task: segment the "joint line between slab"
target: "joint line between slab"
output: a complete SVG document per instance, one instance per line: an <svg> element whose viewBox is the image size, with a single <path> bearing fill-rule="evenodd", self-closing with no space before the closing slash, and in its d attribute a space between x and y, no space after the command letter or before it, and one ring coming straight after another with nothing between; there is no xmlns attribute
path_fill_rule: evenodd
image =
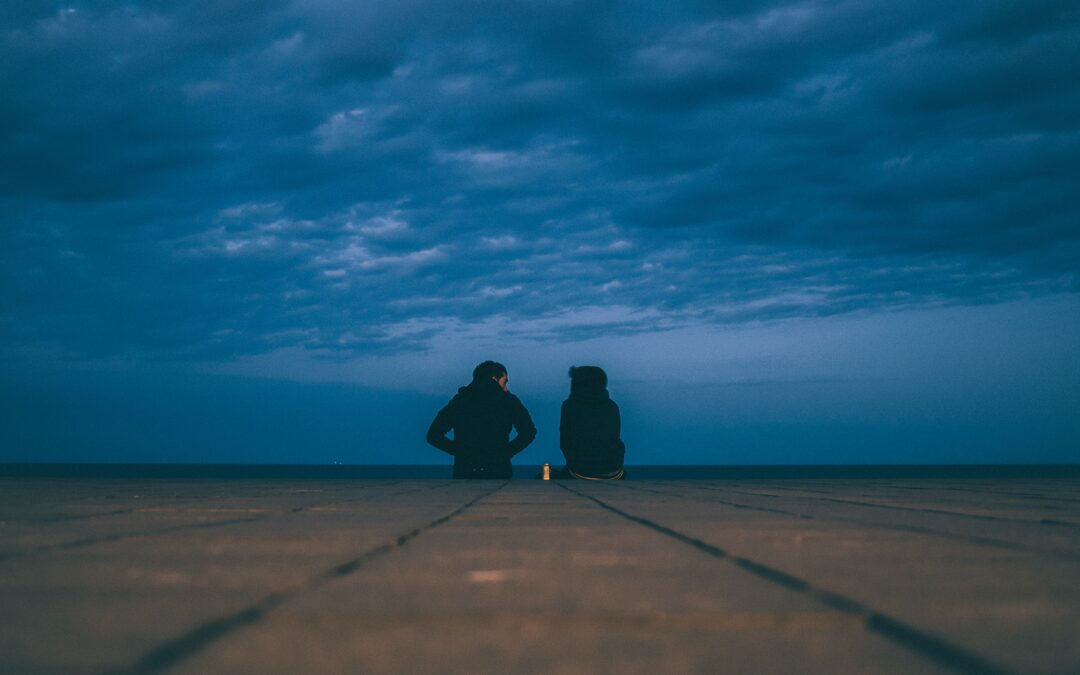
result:
<svg viewBox="0 0 1080 675"><path fill-rule="evenodd" d="M332 580L346 576L368 563L403 546L420 535L448 522L479 502L504 488L509 483L505 482L494 489L475 497L456 509L421 526L415 528L365 552L352 560L334 566L315 575L300 587L271 593L260 600L231 614L201 624L180 637L164 642L144 655L129 667L104 671L104 675L146 675L163 671L189 658L238 629L259 622L266 614L287 602Z"/></svg>
<svg viewBox="0 0 1080 675"><path fill-rule="evenodd" d="M560 481L559 487L595 503L602 508L631 521L688 545L710 556L730 562L741 569L770 582L809 596L840 612L860 617L866 628L913 652L960 672L976 675L1008 675L1011 671L990 663L979 655L951 644L939 637L921 630L873 609L842 594L817 587L805 580L772 567L743 557L732 555L721 548L643 517L628 513L591 495L569 488Z"/></svg>
<svg viewBox="0 0 1080 675"><path fill-rule="evenodd" d="M197 523L184 523L157 529L105 535L45 545L19 550L0 552L0 562L23 558L37 554L81 548L99 544L112 543L134 538L157 536L165 534L214 528L237 524L261 521L290 515L311 509L312 506L300 506L281 513L262 514L248 517ZM450 482L423 489L413 489L389 493L382 493L349 499L328 501L313 506L321 507L337 504L353 503L388 496L393 496L437 489L451 484Z"/></svg>
<svg viewBox="0 0 1080 675"><path fill-rule="evenodd" d="M1044 525L1080 528L1080 524L1069 521L1062 521L1044 518L1039 520L1026 519L1007 516L982 514L977 514L924 507L917 507L893 504L886 504L833 497L804 495L799 498L811 500L829 502L868 508L909 512L927 513L935 515L998 522L1006 522L1023 525ZM728 490L729 493L755 497L770 498L777 498L777 495L744 492L736 490Z"/></svg>
<svg viewBox="0 0 1080 675"><path fill-rule="evenodd" d="M975 535L968 535L926 527L869 521L854 516L832 515L816 515L754 505L710 497L706 501L711 504L715 503L740 509L783 515L799 519L850 524L875 530L904 532L936 537L950 541L1018 552L1039 557L1061 559L1075 562L1080 558L1077 554L1070 551L1044 548L1023 544L1013 541ZM684 494L676 494L637 486L633 487L622 485L624 489L635 491L647 491L658 495L686 500L691 498ZM692 490L718 492L725 495L729 493L728 489L705 485L694 485Z"/></svg>

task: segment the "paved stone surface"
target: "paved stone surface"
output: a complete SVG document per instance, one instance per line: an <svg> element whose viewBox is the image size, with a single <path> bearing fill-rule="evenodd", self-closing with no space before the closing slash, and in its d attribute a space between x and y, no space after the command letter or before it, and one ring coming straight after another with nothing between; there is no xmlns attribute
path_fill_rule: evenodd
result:
<svg viewBox="0 0 1080 675"><path fill-rule="evenodd" d="M612 484L589 483L320 480L10 479L0 479L0 673L188 673L407 672L642 673L783 672L836 673L1080 673L1080 482L1074 479L634 481Z"/></svg>

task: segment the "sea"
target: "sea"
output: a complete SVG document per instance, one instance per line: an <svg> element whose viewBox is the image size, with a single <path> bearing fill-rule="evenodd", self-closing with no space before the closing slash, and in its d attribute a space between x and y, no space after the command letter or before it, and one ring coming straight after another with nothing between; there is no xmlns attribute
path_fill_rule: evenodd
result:
<svg viewBox="0 0 1080 675"><path fill-rule="evenodd" d="M308 464L160 464L82 463L0 463L0 477L212 479L351 479L362 480L385 479L450 479L450 465ZM1080 478L1080 464L996 464L868 465L627 465L627 480L750 480L863 479L941 479ZM541 471L541 465L514 465L514 479L535 479Z"/></svg>

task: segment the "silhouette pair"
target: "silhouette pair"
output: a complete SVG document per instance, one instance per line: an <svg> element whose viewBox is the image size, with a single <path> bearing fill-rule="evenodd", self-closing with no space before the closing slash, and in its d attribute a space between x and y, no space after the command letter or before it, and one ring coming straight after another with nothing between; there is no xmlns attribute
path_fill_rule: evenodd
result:
<svg viewBox="0 0 1080 675"><path fill-rule="evenodd" d="M536 437L536 428L525 406L508 388L508 372L505 366L495 361L485 361L475 367L471 383L463 387L437 414L427 432L427 442L454 457L453 477L465 479L510 479L512 475L511 458L526 448ZM623 466L625 447L621 439L621 422L619 409L608 393L606 372L595 366L570 367L571 388L569 397L562 403L560 423L560 447L566 460L565 469L552 472L552 477L558 479L616 480L625 477ZM511 430L517 430L514 439L510 438ZM447 436L452 430L453 438Z"/></svg>

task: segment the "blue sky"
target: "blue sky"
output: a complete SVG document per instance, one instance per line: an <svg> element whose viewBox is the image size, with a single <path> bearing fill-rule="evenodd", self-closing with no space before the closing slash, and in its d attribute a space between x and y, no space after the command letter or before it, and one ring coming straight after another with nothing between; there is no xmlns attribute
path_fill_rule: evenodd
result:
<svg viewBox="0 0 1080 675"><path fill-rule="evenodd" d="M13 415L0 432L0 460L114 461L443 462L421 439L429 419L481 359L496 358L510 366L511 387L532 410L541 434L521 461L557 461L557 413L570 364L603 365L624 412L629 463L1048 462L1080 460L1080 197L1080 9L1070 2L585 2L224 2L17 3L0 11L0 401Z"/></svg>

